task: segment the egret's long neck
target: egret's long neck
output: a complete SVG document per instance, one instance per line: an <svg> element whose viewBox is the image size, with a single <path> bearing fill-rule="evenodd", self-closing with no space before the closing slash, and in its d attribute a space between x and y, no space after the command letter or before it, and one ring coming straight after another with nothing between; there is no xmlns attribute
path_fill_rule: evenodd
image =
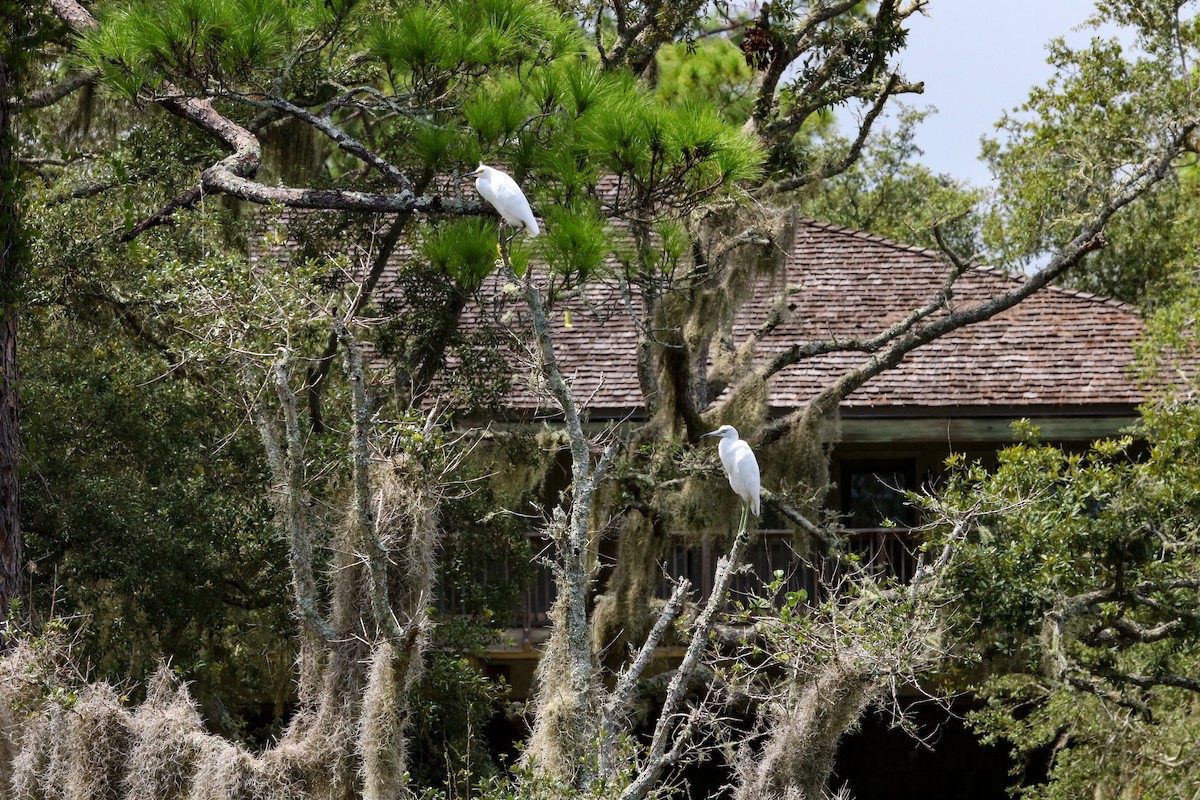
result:
<svg viewBox="0 0 1200 800"><path fill-rule="evenodd" d="M735 441L735 440L726 437L722 437L718 445L719 454L723 462L726 462L732 455L732 451Z"/></svg>

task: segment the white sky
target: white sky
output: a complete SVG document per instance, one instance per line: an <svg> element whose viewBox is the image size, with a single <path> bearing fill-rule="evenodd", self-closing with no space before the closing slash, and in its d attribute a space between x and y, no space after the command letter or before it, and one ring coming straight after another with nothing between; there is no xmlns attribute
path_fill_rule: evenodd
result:
<svg viewBox="0 0 1200 800"><path fill-rule="evenodd" d="M1027 97L1029 89L1050 77L1052 70L1046 63L1046 42L1057 36L1064 36L1070 44L1086 43L1094 33L1074 31L1093 11L1094 0L931 0L927 16L912 17L908 43L900 59L906 77L911 81L925 81L925 94L901 96L900 101L919 108L934 106L938 110L917 129L916 142L925 153L921 160L930 168L981 187L991 182L987 168L978 158L981 137L992 132L1003 111L1020 105Z"/></svg>

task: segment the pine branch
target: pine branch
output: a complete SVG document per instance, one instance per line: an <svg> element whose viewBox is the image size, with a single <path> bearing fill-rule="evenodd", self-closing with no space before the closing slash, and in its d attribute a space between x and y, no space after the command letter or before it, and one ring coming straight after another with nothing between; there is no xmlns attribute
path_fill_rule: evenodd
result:
<svg viewBox="0 0 1200 800"><path fill-rule="evenodd" d="M435 212L474 213L479 205L435 197L417 196L408 182L397 170L392 177L400 176L399 191L390 194L336 189L324 189L271 186L252 180L262 163L262 149L257 137L249 130L217 112L209 99L191 97L170 83L163 83L163 93L154 95L153 100L168 112L195 125L219 140L232 151L228 156L204 170L198 185L169 203L152 217L137 226L138 233L167 221L179 209L194 205L204 193L224 193L243 200L265 205L276 204L297 208L399 213L416 211ZM49 0L56 14L78 33L85 34L96 29L99 23L75 0ZM342 141L351 146L347 136Z"/></svg>

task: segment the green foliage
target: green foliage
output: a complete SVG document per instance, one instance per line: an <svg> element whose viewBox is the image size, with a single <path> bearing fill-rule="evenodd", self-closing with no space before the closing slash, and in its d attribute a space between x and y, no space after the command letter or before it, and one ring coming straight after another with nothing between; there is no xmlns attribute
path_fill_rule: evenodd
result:
<svg viewBox="0 0 1200 800"><path fill-rule="evenodd" d="M463 112L465 125L472 130L481 143L502 142L514 137L524 125L532 109L531 101L518 81L505 81L497 84L490 83L481 86L465 106Z"/></svg>
<svg viewBox="0 0 1200 800"><path fill-rule="evenodd" d="M304 40L321 35L321 29L349 10L353 2L314 0L284 4L267 0L139 0L128 3L111 3L99 11L103 24L80 42L80 50L86 58L103 69L114 86L132 98L144 85L159 87L164 79L201 89L247 85L265 87L289 54L311 46Z"/></svg>
<svg viewBox="0 0 1200 800"><path fill-rule="evenodd" d="M546 3L514 4L500 0L473 2L466 0L448 0L429 4L412 3L401 6L395 19L379 19L368 27L366 41L372 55L384 60L396 84L402 83L416 88L434 86L455 79L457 73L468 73L479 67L513 66L532 60L561 58L568 53L579 51L578 30Z"/></svg>
<svg viewBox="0 0 1200 800"><path fill-rule="evenodd" d="M1045 86L1032 91L1029 101L997 123L1001 137L985 142L984 155L999 182L997 205L1004 213L995 215L985 231L990 246L1006 264L1027 263L1053 246L1072 237L1089 213L1119 196L1121 183L1141 165L1149 148L1163 143L1175 128L1174 122L1194 106L1190 89L1191 73L1180 56L1189 61L1197 49L1197 33L1192 26L1175 27L1176 14L1157 10L1137 11L1139 29L1131 57L1117 40L1093 39L1089 45L1075 50L1059 39L1050 44L1048 60L1057 73Z"/></svg>
<svg viewBox="0 0 1200 800"><path fill-rule="evenodd" d="M745 56L731 40L714 35L693 44L677 43L660 49L657 60L659 72L656 95L659 102L673 106L689 106L702 103L712 106L731 124L742 124L749 118L753 101L752 84L756 73L747 65Z"/></svg>
<svg viewBox="0 0 1200 800"><path fill-rule="evenodd" d="M487 731L505 699L506 689L503 683L490 680L466 659L444 652L434 652L429 655L420 680L413 690L413 712L408 734L412 743L411 781L419 787L446 787L449 792L465 792L469 797L473 784L498 778L501 770L487 750Z"/></svg>
<svg viewBox="0 0 1200 800"><path fill-rule="evenodd" d="M1133 711L1084 692L1054 689L1033 676L1014 674L993 679L980 693L987 705L970 715L969 720L987 743L1003 742L1013 748L1013 783L1026 782L1017 794L1027 800L1065 800L1088 796L1119 798L1131 797L1167 800L1194 795L1200 778L1187 756L1197 735L1197 701L1193 694L1180 690L1163 690L1154 693L1155 720L1147 720ZM1043 773L1050 766L1050 781L1032 784L1030 779Z"/></svg>
<svg viewBox="0 0 1200 800"><path fill-rule="evenodd" d="M1147 318L1147 334L1136 344L1142 381L1156 397L1164 391L1164 381L1168 385L1182 383L1193 391L1198 377L1195 371L1200 351L1200 282L1194 269L1177 271L1160 293L1160 304Z"/></svg>
<svg viewBox="0 0 1200 800"><path fill-rule="evenodd" d="M1063 283L1072 287L1147 307L1170 303L1177 281L1176 272L1185 268L1193 258L1200 206L1194 168L1184 168L1157 186L1137 204L1121 213L1106 229L1106 246L1088 258L1084 269L1067 274Z"/></svg>
<svg viewBox="0 0 1200 800"><path fill-rule="evenodd" d="M1130 438L1095 443L1087 452L1075 453L1030 441L1001 451L995 470L960 464L941 493L941 501L970 520L970 535L957 557L948 590L958 637L979 647L994 673L980 688L990 705L974 721L987 736L1007 739L1029 756L1042 747L1055 746L1051 785L1028 792L1033 797L1079 797L1097 786L1180 785L1161 766L1188 731L1186 724L1159 739L1148 726L1196 703L1173 684L1174 676L1195 675L1200 662L1200 611L1194 586L1200 540L1199 413L1189 404L1168 401L1146 409L1139 433L1147 441L1144 450Z"/></svg>
<svg viewBox="0 0 1200 800"><path fill-rule="evenodd" d="M545 212L546 233L539 243L540 254L553 269L562 274L572 276L580 282L585 282L597 275L604 266L605 260L613 247L605 220L593 209L581 203L579 212L558 206L549 206Z"/></svg>
<svg viewBox="0 0 1200 800"><path fill-rule="evenodd" d="M659 107L642 98L627 98L606 114L593 116L587 128L586 145L590 156L597 160L601 169L614 176L628 176L645 195L669 200L675 194L693 200L722 186L752 179L757 176L761 154L753 141L721 120L715 112L705 106Z"/></svg>
<svg viewBox="0 0 1200 800"><path fill-rule="evenodd" d="M439 585L449 616L438 636L444 643L460 651L475 653L493 641L497 630L512 627L534 574L534 557L522 519L503 510L513 498L501 496L492 486L485 485L469 495L449 501L443 507L444 537L438 575ZM455 627L455 620L476 627L474 633L467 627ZM525 487L526 500L535 487Z"/></svg>
<svg viewBox="0 0 1200 800"><path fill-rule="evenodd" d="M989 673L976 688L988 705L971 716L973 725L988 741L1008 741L1019 758L1017 766L1049 764L1049 782L1021 790L1029 798L1065 798L1093 795L1169 798L1195 794L1200 773L1183 755L1196 739L1197 673L1200 669L1200 613L1195 576L1200 573L1200 413L1189 399L1197 348L1196 283L1179 273L1169 302L1151 314L1139 353L1152 401L1143 408L1136 439L1095 442L1087 452L1073 453L1038 443L1035 438L1001 452L994 471L955 460L953 476L940 493L953 518L969 520L970 536L960 552L947 589L958 637L983 652ZM1160 381L1165 375L1184 382L1168 392Z"/></svg>
<svg viewBox="0 0 1200 800"><path fill-rule="evenodd" d="M48 309L28 319L23 331L24 381L23 436L27 451L23 507L28 556L33 560L34 612L77 610L88 614L78 655L94 664L100 676L132 681L149 676L165 653L185 675L199 681L203 694L218 693L234 713L245 704L257 707L258 692L289 674L286 638L293 625L276 599L287 590L283 547L270 530L259 444L244 432L231 438L240 416L210 389L163 377L164 367L157 357L128 343L118 330ZM282 660L257 657L262 652L275 652Z"/></svg>
<svg viewBox="0 0 1200 800"><path fill-rule="evenodd" d="M914 141L915 130L931 112L903 107L894 129L885 131L866 146L863 156L848 169L799 199L801 212L815 219L864 230L902 242L939 249L932 229L939 227L945 242L959 257L970 258L981 252L980 229L982 222L976 209L982 199L982 192L966 186L945 175L934 174L917 161L922 153ZM834 138L829 146L835 151L847 148L849 143Z"/></svg>
<svg viewBox="0 0 1200 800"><path fill-rule="evenodd" d="M445 273L469 291L478 289L483 280L495 269L498 257L496 226L489 221L479 218L468 218L436 227L425 239L423 245L423 255L432 267Z"/></svg>

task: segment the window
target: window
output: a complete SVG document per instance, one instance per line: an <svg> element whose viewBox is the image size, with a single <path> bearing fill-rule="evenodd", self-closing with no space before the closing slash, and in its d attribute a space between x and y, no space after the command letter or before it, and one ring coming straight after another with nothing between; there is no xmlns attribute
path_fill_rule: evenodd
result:
<svg viewBox="0 0 1200 800"><path fill-rule="evenodd" d="M916 522L915 510L906 503L904 492L915 488L916 459L859 459L842 461L840 479L841 506L845 526L849 528L878 528L886 525L913 526Z"/></svg>

